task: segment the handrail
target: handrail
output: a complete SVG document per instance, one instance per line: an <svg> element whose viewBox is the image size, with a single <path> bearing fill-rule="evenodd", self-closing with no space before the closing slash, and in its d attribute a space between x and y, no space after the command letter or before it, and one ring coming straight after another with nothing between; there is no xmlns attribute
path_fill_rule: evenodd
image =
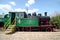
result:
<svg viewBox="0 0 60 40"><path fill-rule="evenodd" d="M8 26L8 21L10 24L9 20L10 22L10 17L9 19L4 25L4 32L6 29L7 24ZM15 18L12 23L13 25L13 22L15 26Z"/></svg>
<svg viewBox="0 0 60 40"><path fill-rule="evenodd" d="M9 20L10 22L10 17L8 20L4 25L4 32L6 29L6 25L7 27L8 21L10 24Z"/></svg>
<svg viewBox="0 0 60 40"><path fill-rule="evenodd" d="M5 25L10 21L10 17L9 19L5 24Z"/></svg>
<svg viewBox="0 0 60 40"><path fill-rule="evenodd" d="M16 25L16 19L14 19L14 25Z"/></svg>
<svg viewBox="0 0 60 40"><path fill-rule="evenodd" d="M13 25L13 22L15 26L15 18L12 23Z"/></svg>

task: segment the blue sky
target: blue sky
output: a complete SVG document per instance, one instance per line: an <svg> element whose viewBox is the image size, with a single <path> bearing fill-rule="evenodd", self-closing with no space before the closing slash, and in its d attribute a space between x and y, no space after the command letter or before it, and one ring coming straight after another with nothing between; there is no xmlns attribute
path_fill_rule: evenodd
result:
<svg viewBox="0 0 60 40"><path fill-rule="evenodd" d="M4 13L8 13L10 11L26 11L26 8L28 8L28 13L32 13L36 11L38 15L38 13L44 14L45 11L48 12L48 15L52 15L52 13L56 12L60 12L60 0L0 0L0 14Z"/></svg>

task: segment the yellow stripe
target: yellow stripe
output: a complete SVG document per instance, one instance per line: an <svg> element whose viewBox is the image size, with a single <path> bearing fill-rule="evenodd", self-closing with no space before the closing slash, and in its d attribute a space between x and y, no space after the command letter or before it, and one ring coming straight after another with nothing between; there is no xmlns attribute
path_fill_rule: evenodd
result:
<svg viewBox="0 0 60 40"><path fill-rule="evenodd" d="M4 32L6 30L6 26L8 23L9 22L10 24L10 17L8 20L4 25Z"/></svg>
<svg viewBox="0 0 60 40"><path fill-rule="evenodd" d="M13 22L15 26L15 18L12 23L13 25Z"/></svg>

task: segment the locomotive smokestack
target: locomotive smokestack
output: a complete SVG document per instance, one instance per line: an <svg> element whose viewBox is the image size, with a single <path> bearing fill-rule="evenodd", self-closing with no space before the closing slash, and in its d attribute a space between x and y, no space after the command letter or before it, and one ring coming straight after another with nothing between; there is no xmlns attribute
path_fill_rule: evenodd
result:
<svg viewBox="0 0 60 40"><path fill-rule="evenodd" d="M47 16L47 12L45 12L45 16Z"/></svg>

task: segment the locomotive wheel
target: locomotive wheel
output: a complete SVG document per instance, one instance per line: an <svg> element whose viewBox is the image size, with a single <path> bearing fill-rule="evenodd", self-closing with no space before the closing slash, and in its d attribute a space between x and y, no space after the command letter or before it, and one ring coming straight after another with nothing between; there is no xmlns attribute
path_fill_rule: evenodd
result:
<svg viewBox="0 0 60 40"><path fill-rule="evenodd" d="M49 27L45 30L48 32L52 32L54 30L50 27Z"/></svg>

